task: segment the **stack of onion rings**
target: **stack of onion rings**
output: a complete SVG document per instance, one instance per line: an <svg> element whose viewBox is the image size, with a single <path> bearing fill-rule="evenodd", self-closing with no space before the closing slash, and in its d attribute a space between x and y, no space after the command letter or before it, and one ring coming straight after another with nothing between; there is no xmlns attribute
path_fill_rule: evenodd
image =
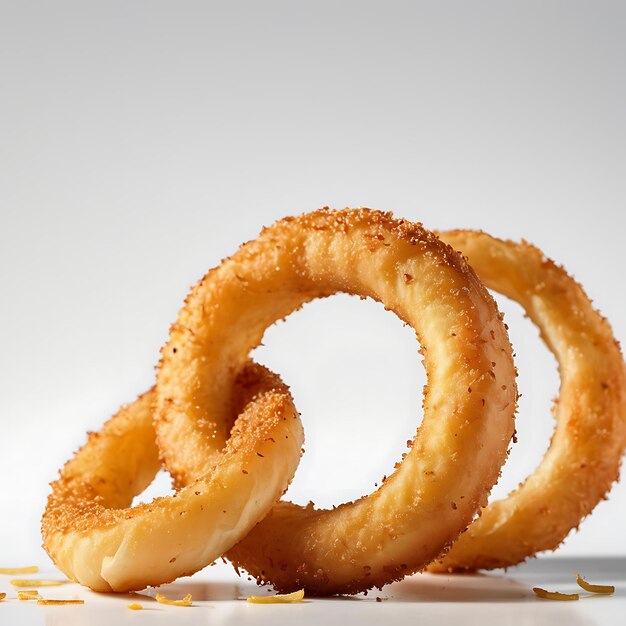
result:
<svg viewBox="0 0 626 626"><path fill-rule="evenodd" d="M608 323L595 311L579 285L532 246L499 241L481 233L460 231L437 236L419 225L368 209L337 211L323 210L278 222L207 274L191 291L163 349L156 388L123 409L66 464L54 485L42 522L44 546L58 567L70 578L99 591L127 591L164 583L199 570L223 554L262 582L287 592L302 588L317 595L357 592L384 585L418 570L453 571L512 565L541 550L555 548L606 493L617 476L626 441L626 368ZM311 300L340 292L375 298L416 330L428 376L422 427L394 473L374 494L328 511L278 501L292 479L301 454L302 426L288 390L278 377L247 359L269 325ZM505 294L521 303L560 362L562 384L555 437L540 467L515 494L482 510L506 458L514 429L517 393L512 351L501 315L486 287ZM129 508L133 499L149 484L162 462L179 488L174 496Z"/></svg>

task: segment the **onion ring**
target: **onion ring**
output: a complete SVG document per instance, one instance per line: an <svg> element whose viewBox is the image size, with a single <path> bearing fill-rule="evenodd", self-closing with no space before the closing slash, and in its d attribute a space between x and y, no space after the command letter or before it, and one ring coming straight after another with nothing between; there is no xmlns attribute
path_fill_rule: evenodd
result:
<svg viewBox="0 0 626 626"><path fill-rule="evenodd" d="M278 222L206 275L190 293L162 353L155 424L160 449L167 468L179 485L187 484L206 471L223 444L229 428L228 403L232 381L253 348L260 343L266 328L312 299L342 291L380 301L415 329L424 355L429 384L424 403L424 416L419 435L393 475L373 494L330 511L282 503L227 555L234 563L282 592L303 589L312 594L354 593L391 582L424 567L462 532L485 501L504 461L513 432L517 395L511 345L494 301L461 256L420 225L392 218L391 214L363 209L339 211L323 210Z"/></svg>
<svg viewBox="0 0 626 626"><path fill-rule="evenodd" d="M440 236L465 256L487 287L518 302L539 329L545 343L558 360L561 376L560 399L555 407L556 429L547 453L533 474L515 491L505 499L491 503L452 547L446 556L429 567L430 571L453 571L487 569L514 565L542 550L555 549L608 492L613 482L618 479L620 462L626 443L626 372L621 351L608 322L594 308L580 285L538 249L525 242L517 243L499 240L484 233L471 231L453 231Z"/></svg>
<svg viewBox="0 0 626 626"><path fill-rule="evenodd" d="M243 408L222 451L215 456L213 467L174 495L129 508L133 498L150 483L160 466L153 425L155 391L151 390L111 418L99 433L91 434L86 444L62 470L60 478L54 483L42 521L44 547L57 566L70 578L97 591L128 591L158 585L195 572L212 562L246 534L270 509L286 489L299 463L303 438L302 426L287 388L278 377L259 365L246 365L236 384L236 399Z"/></svg>

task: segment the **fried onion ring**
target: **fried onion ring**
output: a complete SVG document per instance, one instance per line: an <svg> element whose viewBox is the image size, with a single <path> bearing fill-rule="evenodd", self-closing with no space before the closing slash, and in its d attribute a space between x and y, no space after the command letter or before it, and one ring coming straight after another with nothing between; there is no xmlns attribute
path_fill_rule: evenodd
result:
<svg viewBox="0 0 626 626"><path fill-rule="evenodd" d="M425 394L423 423L409 452L392 476L372 495L329 511L282 503L227 555L238 566L283 592L304 589L307 594L353 593L390 582L422 568L458 537L484 503L503 463L513 432L517 393L511 345L494 301L462 257L419 224L395 219L390 214L364 209L340 211L325 210L279 221L210 272L193 288L162 352L155 426L165 464L179 484L186 485L209 469L229 431L228 407L233 379L254 347L260 344L266 328L312 299L343 292L376 299L413 327L422 346L429 384Z"/></svg>
<svg viewBox="0 0 626 626"><path fill-rule="evenodd" d="M278 377L259 365L246 365L236 384L236 400L243 408L222 451L215 455L212 467L174 495L129 508L134 496L141 493L152 480L160 466L153 425L155 391L151 390L111 418L99 433L91 434L86 444L62 470L60 478L54 482L42 523L44 546L56 565L70 578L97 591L128 591L158 585L195 572L212 562L246 534L270 509L286 489L299 463L303 438L302 426L287 388Z"/></svg>
<svg viewBox="0 0 626 626"><path fill-rule="evenodd" d="M516 490L505 499L493 502L459 539L444 558L428 567L432 571L450 571L488 569L514 565L542 550L556 549L568 534L605 497L611 486L618 479L620 462L626 443L626 372L621 351L608 322L594 308L580 285L538 249L528 244L502 241L479 231L453 231L440 236L465 256L487 287L518 302L539 329L543 340L558 360L561 377L560 397L555 407L556 427L549 449L534 473Z"/></svg>

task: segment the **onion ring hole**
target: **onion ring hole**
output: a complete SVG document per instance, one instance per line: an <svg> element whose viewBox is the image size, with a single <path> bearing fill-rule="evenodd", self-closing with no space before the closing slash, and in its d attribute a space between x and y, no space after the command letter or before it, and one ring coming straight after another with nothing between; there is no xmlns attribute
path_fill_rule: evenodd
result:
<svg viewBox="0 0 626 626"><path fill-rule="evenodd" d="M326 508L355 500L369 493L393 472L395 463L401 460L422 419L422 391L427 381L414 331L377 302L338 293L331 298L315 300L268 329L261 345L251 353L252 359L278 372L289 372L284 378L297 402L298 409L305 419L305 453L285 498L303 506L312 501L317 507Z"/></svg>

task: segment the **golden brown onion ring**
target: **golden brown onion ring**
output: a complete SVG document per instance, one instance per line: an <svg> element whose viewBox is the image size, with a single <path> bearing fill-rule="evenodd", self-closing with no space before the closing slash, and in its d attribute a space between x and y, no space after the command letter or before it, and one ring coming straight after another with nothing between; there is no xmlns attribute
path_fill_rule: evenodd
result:
<svg viewBox="0 0 626 626"><path fill-rule="evenodd" d="M286 489L299 462L303 437L302 426L287 389L277 377L257 364L245 367L236 387L239 403L244 407L223 450L215 456L213 466L174 495L129 508L134 496L142 492L152 480L160 466L153 425L154 389L124 408L108 421L100 432L91 434L86 444L62 470L60 478L54 484L42 522L44 546L54 562L69 578L98 591L128 591L161 584L192 573L211 563L247 533L265 515Z"/></svg>
<svg viewBox="0 0 626 626"><path fill-rule="evenodd" d="M481 232L455 231L442 234L442 238L465 256L487 287L518 302L539 329L545 343L558 359L561 378L560 396L555 409L556 429L548 450L535 472L515 491L505 499L493 502L459 539L444 558L428 567L432 571L476 570L512 566L542 550L555 549L607 493L618 477L620 462L626 443L626 375L622 353L609 324L594 308L582 288L560 267L545 257L541 251L525 242L516 243L499 240Z"/></svg>
<svg viewBox="0 0 626 626"><path fill-rule="evenodd" d="M424 402L424 419L419 433L401 465L374 494L330 511L282 503L227 555L234 563L284 592L301 589L314 594L352 593L388 583L425 566L462 532L485 500L498 475L513 433L517 392L510 343L494 301L461 256L420 225L392 218L391 214L364 209L339 211L324 210L277 222L209 273L193 289L172 328L159 373L156 424L160 449L170 472L183 485L207 470L228 434L228 400L233 379L253 348L259 344L267 327L312 299L342 292L376 299L413 327L422 346L429 383Z"/></svg>

